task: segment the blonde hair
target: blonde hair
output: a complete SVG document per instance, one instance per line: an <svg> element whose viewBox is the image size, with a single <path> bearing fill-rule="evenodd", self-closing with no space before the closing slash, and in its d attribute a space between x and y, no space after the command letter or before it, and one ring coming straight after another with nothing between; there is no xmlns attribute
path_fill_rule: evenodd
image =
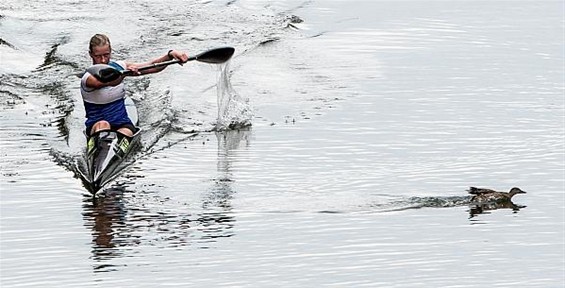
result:
<svg viewBox="0 0 565 288"><path fill-rule="evenodd" d="M95 35L91 37L89 45L89 51L92 52L94 47L109 45L111 49L111 47L109 38L106 35L102 34L95 34Z"/></svg>

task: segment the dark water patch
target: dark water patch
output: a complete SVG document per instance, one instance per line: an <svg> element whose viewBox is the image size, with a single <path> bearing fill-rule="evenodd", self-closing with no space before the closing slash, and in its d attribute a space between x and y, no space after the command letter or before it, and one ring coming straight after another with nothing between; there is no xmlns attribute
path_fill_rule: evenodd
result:
<svg viewBox="0 0 565 288"><path fill-rule="evenodd" d="M275 38L265 39L267 40L262 40L259 44L260 46L263 45L271 44L280 40L280 38L278 37L273 37Z"/></svg>
<svg viewBox="0 0 565 288"><path fill-rule="evenodd" d="M22 89L25 89L24 82L27 77L15 74L0 74L0 105L3 109L12 108L17 105L26 103L25 99L22 95Z"/></svg>
<svg viewBox="0 0 565 288"><path fill-rule="evenodd" d="M61 61L60 60L56 55L57 49L60 44L58 43L51 46L51 51L46 52L46 55L45 55L43 64L39 65L37 69L37 71L41 71L44 68L50 65Z"/></svg>
<svg viewBox="0 0 565 288"><path fill-rule="evenodd" d="M295 24L299 24L304 22L305 21L298 16L294 15L289 15L291 16L287 16L286 19L287 25L286 23L286 28L290 28L292 29L299 30L300 28Z"/></svg>
<svg viewBox="0 0 565 288"><path fill-rule="evenodd" d="M289 15L291 16L287 16L287 21L290 23L295 24L302 23L305 21L298 16L294 15Z"/></svg>
<svg viewBox="0 0 565 288"><path fill-rule="evenodd" d="M339 214L344 213L346 212L334 210L320 210L322 211L318 211L318 213L325 214Z"/></svg>
<svg viewBox="0 0 565 288"><path fill-rule="evenodd" d="M74 109L74 101L70 92L66 88L66 83L58 81L57 81L44 85L42 85L37 88L38 92L42 95L49 96L52 102L46 105L47 112L54 114L54 118L49 123L50 126L54 124L58 128L59 136L67 142L70 135L70 129L67 121Z"/></svg>
<svg viewBox="0 0 565 288"><path fill-rule="evenodd" d="M326 32L318 32L318 33L308 36L308 38L315 38L319 37L324 36L325 33L328 33Z"/></svg>
<svg viewBox="0 0 565 288"><path fill-rule="evenodd" d="M68 40L63 39L63 41L52 45L50 50L45 54L44 58L44 62L37 67L34 71L43 71L48 68L56 65L59 66L68 66L74 69L79 69L79 65L73 62L65 60L60 57L57 52L59 46L65 44Z"/></svg>
<svg viewBox="0 0 565 288"><path fill-rule="evenodd" d="M69 112L65 115L63 115L59 116L52 120L52 122L59 132L59 135L68 142L68 138L70 133L70 130L68 126L66 121L66 117L71 113Z"/></svg>
<svg viewBox="0 0 565 288"><path fill-rule="evenodd" d="M24 99L20 96L10 91L4 90L0 87L0 101L2 109L12 109L15 107L14 106L26 103Z"/></svg>
<svg viewBox="0 0 565 288"><path fill-rule="evenodd" d="M0 39L0 45L3 45L13 49L17 49L16 47L7 41L1 38Z"/></svg>
<svg viewBox="0 0 565 288"><path fill-rule="evenodd" d="M94 196L89 191L90 183L86 182L86 177L88 169L86 162L86 160L82 154L78 155L66 151L62 151L54 148L52 148L48 151L52 161L61 167L72 173L73 177L83 184L84 189L83 194L90 197ZM119 172L117 175L119 176Z"/></svg>

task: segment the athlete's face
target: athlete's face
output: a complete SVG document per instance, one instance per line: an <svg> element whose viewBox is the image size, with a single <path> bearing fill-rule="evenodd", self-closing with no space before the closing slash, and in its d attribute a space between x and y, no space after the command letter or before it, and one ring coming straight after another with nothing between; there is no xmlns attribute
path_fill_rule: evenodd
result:
<svg viewBox="0 0 565 288"><path fill-rule="evenodd" d="M90 51L90 55L93 60L93 64L108 64L110 60L111 53L111 49L110 45L103 45L101 46L97 46L93 47L92 51Z"/></svg>

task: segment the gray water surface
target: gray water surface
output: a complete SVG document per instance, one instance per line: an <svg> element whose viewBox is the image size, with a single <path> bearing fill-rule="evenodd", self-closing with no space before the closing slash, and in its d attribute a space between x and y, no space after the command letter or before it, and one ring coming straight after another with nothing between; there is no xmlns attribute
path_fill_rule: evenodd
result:
<svg viewBox="0 0 565 288"><path fill-rule="evenodd" d="M563 287L565 283L565 200L564 5L562 1L234 1L131 1L116 3L61 1L57 4L9 0L0 4L0 146L1 164L0 283L2 287L332 287ZM127 80L128 88L140 111L144 148L132 165L97 198L91 198L72 168L83 150L83 112L76 74L89 65L87 39L100 31L112 37L115 58L142 60L165 53L171 48L188 50L192 54L217 46L235 46L236 54L229 65L231 87L254 108L253 125L244 130L212 132L217 116L217 67L195 63L169 68L160 74ZM481 211L473 210L465 191L470 185L507 191L516 185L529 193L514 197L515 206Z"/></svg>

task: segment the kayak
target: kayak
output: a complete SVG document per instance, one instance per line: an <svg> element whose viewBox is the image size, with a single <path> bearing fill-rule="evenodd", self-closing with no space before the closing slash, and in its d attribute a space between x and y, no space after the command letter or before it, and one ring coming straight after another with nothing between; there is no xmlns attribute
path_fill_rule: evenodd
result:
<svg viewBox="0 0 565 288"><path fill-rule="evenodd" d="M97 132L87 138L86 152L87 174L82 177L88 189L94 194L116 177L127 167L128 161L139 144L139 140L141 129L137 128L138 120L137 110L133 101L128 96L125 101L127 111L132 123L136 126L136 130L133 136L129 137L115 130L105 130Z"/></svg>
<svg viewBox="0 0 565 288"><path fill-rule="evenodd" d="M140 135L141 129L137 128L138 122L137 110L131 98L127 97L125 100L126 107L129 117L136 128L132 137L126 136L115 130L110 130L100 131L87 138L87 144L85 155L87 167L78 166L77 169L86 187L94 194L95 194L124 170L133 159L129 159L140 145ZM142 71L195 60L200 62L212 64L219 64L227 62L232 56L236 50L232 47L222 47L209 50L194 56L190 57L184 62L178 59L171 59L171 60L140 67L136 71ZM88 68L87 71L99 80L104 83L110 82L124 76L129 76L137 74L130 70L117 70L113 67L106 64L96 64Z"/></svg>

